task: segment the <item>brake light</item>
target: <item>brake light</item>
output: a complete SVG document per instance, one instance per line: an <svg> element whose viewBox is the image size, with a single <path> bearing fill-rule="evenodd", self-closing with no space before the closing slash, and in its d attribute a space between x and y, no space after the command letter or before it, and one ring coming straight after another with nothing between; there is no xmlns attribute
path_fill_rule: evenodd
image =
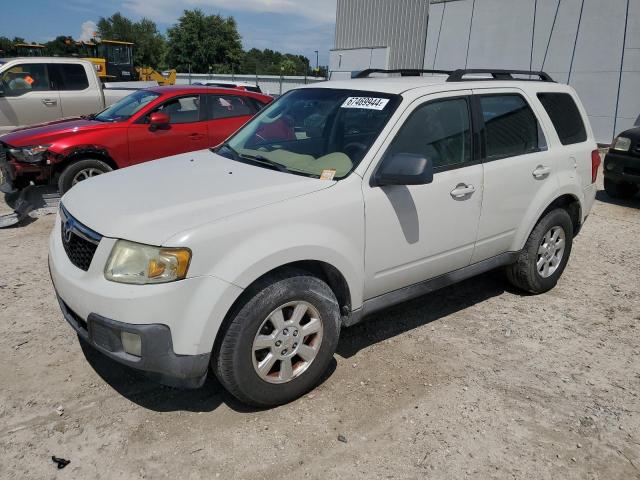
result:
<svg viewBox="0 0 640 480"><path fill-rule="evenodd" d="M597 150L592 151L591 158L592 156L592 183L595 183L597 178L598 170L600 166L601 162L601 158L600 155L599 150L595 149Z"/></svg>

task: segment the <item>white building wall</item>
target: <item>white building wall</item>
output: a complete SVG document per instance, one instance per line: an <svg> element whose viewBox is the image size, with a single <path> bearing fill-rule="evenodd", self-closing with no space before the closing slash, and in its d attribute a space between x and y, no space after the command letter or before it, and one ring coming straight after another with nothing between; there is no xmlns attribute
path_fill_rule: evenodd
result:
<svg viewBox="0 0 640 480"><path fill-rule="evenodd" d="M448 69L463 68L499 68L545 70L557 81L567 82L576 88L587 110L598 141L604 143L610 142L614 134L631 127L640 113L640 21L640 0L457 0L431 4L424 68Z"/></svg>

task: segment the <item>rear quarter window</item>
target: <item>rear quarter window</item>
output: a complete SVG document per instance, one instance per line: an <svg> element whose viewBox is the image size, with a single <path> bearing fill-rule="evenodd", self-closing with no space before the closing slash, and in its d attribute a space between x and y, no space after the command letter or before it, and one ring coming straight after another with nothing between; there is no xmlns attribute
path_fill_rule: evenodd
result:
<svg viewBox="0 0 640 480"><path fill-rule="evenodd" d="M538 93L537 96L548 114L558 134L560 140L563 145L569 145L583 142L587 140L587 135L584 123L580 112L571 95L564 93Z"/></svg>

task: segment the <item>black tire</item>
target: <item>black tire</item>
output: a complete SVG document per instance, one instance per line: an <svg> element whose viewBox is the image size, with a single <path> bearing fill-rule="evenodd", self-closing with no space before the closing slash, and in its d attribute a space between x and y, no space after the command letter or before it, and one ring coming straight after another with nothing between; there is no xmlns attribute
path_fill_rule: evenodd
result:
<svg viewBox="0 0 640 480"><path fill-rule="evenodd" d="M291 269L278 274L266 277L247 291L243 303L236 308L219 344L214 350L212 357L213 367L217 377L224 387L239 400L247 404L261 408L279 405L289 402L301 396L316 386L327 370L331 362L338 343L340 328L340 311L338 302L333 292L325 282L305 271ZM317 354L304 371L286 383L274 384L262 379L254 367L253 341L266 318L275 310L288 302L302 301L312 305L319 313L323 328L322 339Z"/></svg>
<svg viewBox="0 0 640 480"><path fill-rule="evenodd" d="M606 192L611 198L626 199L633 197L638 191L638 186L634 184L626 182L615 182L612 180L605 177L604 182L604 188Z"/></svg>
<svg viewBox="0 0 640 480"><path fill-rule="evenodd" d="M63 195L73 186L74 178L83 171L97 171L101 173L106 173L112 171L112 169L108 164L101 160L93 159L83 159L81 160L75 161L66 166L62 172L58 180L58 188L61 195Z"/></svg>
<svg viewBox="0 0 640 480"><path fill-rule="evenodd" d="M507 277L511 284L525 291L535 294L543 293L555 287L566 266L571 253L573 238L573 224L569 213L563 209L554 209L546 214L540 219L531 233L523 249L520 253L516 262L506 268ZM565 243L563 255L555 271L546 278L538 271L537 264L539 257L538 251L542 244L544 235L555 227L561 227L565 235Z"/></svg>

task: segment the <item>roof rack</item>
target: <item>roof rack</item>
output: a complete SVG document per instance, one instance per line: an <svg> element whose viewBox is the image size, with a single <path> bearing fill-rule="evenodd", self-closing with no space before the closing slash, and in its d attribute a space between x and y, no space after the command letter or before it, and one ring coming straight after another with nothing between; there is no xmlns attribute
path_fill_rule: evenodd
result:
<svg viewBox="0 0 640 480"><path fill-rule="evenodd" d="M404 77L410 77L419 76L423 74L435 74L448 75L447 82L474 81L501 80L529 80L513 78L513 75L527 75L539 78L534 81L551 82L555 82L546 72L540 71L518 70L492 69L459 69L452 71L446 70L408 69L395 69L391 70L383 69L365 69L367 70L351 72L351 79L358 79L367 78L372 74L376 73L389 74L399 74ZM491 75L491 78L472 78L464 79L465 75L482 74Z"/></svg>
<svg viewBox="0 0 640 480"><path fill-rule="evenodd" d="M527 75L539 77L539 81L548 82L555 82L546 72L540 71L518 70L490 69L459 69L452 72L446 82L473 81L500 80L527 80L525 79L517 79L513 77L514 74L519 75ZM471 74L486 74L491 75L491 79L483 78L463 79L464 76Z"/></svg>
<svg viewBox="0 0 640 480"><path fill-rule="evenodd" d="M376 73L391 74L399 74L404 77L410 77L419 76L425 73L436 74L449 75L453 72L449 70L436 70L414 69L395 69L391 70L383 69L367 69L365 70L352 72L351 77L353 79L357 79L368 78L372 74Z"/></svg>

